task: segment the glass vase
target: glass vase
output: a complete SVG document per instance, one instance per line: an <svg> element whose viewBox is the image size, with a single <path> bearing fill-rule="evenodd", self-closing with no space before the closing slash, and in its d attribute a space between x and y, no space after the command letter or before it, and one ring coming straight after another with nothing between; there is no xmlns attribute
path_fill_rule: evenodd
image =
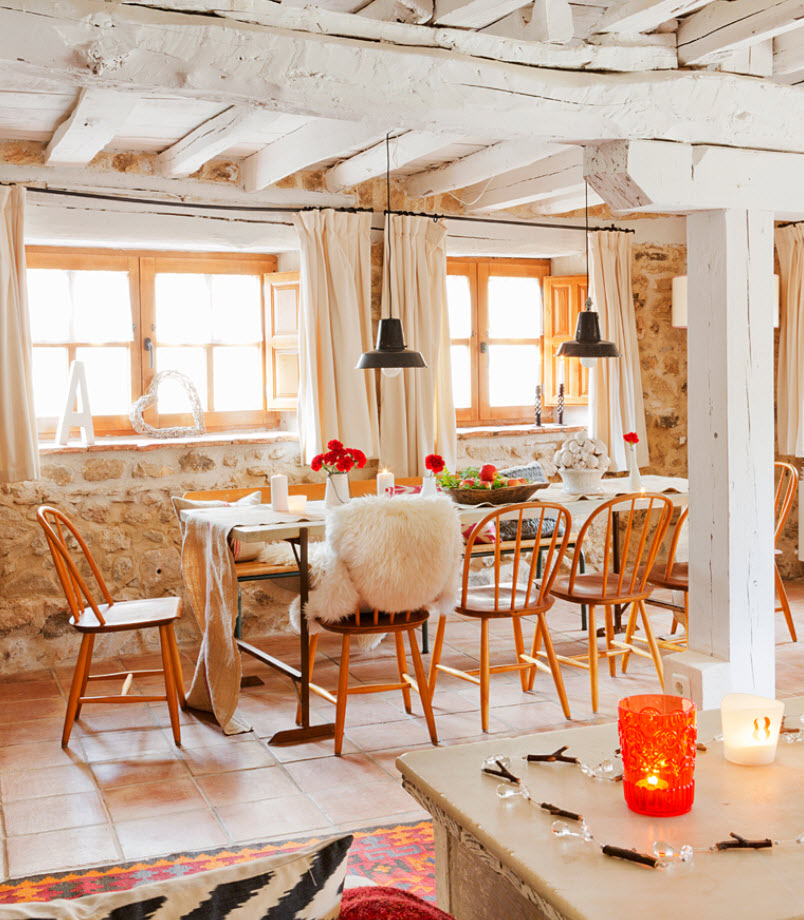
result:
<svg viewBox="0 0 804 920"><path fill-rule="evenodd" d="M629 492L638 492L643 489L642 482L637 460L637 448L635 444L629 444L628 458L629 476Z"/></svg>
<svg viewBox="0 0 804 920"><path fill-rule="evenodd" d="M325 507L334 507L342 505L348 502L350 498L348 474L345 472L335 472L329 474L327 479L325 493Z"/></svg>
<svg viewBox="0 0 804 920"><path fill-rule="evenodd" d="M431 497L437 495L437 483L435 478L432 474L424 475L422 482L421 495L425 497Z"/></svg>

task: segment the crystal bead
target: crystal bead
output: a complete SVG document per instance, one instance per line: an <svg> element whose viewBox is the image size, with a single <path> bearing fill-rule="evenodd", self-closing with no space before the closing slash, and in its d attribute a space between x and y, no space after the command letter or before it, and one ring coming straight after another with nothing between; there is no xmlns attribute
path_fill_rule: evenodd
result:
<svg viewBox="0 0 804 920"><path fill-rule="evenodd" d="M571 836L575 836L574 833L566 822L560 821L554 821L551 826L551 830L554 835L560 837Z"/></svg>
<svg viewBox="0 0 804 920"><path fill-rule="evenodd" d="M484 760L483 765L483 769L491 769L499 771L500 767L501 766L510 771L511 765L511 761L510 757L499 755L492 755Z"/></svg>
<svg viewBox="0 0 804 920"><path fill-rule="evenodd" d="M687 863L687 862L692 863L694 854L693 847L690 845L682 845L680 852L680 857L681 861Z"/></svg>
<svg viewBox="0 0 804 920"><path fill-rule="evenodd" d="M713 741L718 742L722 742L723 740L723 735L722 733L718 733L714 735L713 740Z"/></svg>
<svg viewBox="0 0 804 920"><path fill-rule="evenodd" d="M496 793L499 798L505 800L510 800L522 794L522 792L514 785L506 783L500 783L496 789Z"/></svg>
<svg viewBox="0 0 804 920"><path fill-rule="evenodd" d="M654 856L660 859L671 859L678 858L680 854L672 845L664 841L658 841L653 843L652 848L652 852Z"/></svg>
<svg viewBox="0 0 804 920"><path fill-rule="evenodd" d="M804 834L801 834L796 837L795 843L800 845L804 845Z"/></svg>

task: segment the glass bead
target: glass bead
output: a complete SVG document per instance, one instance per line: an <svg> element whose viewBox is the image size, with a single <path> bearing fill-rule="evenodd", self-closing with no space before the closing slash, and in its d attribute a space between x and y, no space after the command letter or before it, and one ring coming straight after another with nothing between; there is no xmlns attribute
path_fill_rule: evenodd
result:
<svg viewBox="0 0 804 920"><path fill-rule="evenodd" d="M692 845L682 845L680 852L680 858L682 862L689 863L693 862L694 851Z"/></svg>
<svg viewBox="0 0 804 920"><path fill-rule="evenodd" d="M574 836L574 834L568 824L562 821L554 821L551 826L551 830L554 835L559 837Z"/></svg>
<svg viewBox="0 0 804 920"><path fill-rule="evenodd" d="M722 742L723 740L723 735L722 733L718 733L714 735L713 740L713 741L718 742Z"/></svg>
<svg viewBox="0 0 804 920"><path fill-rule="evenodd" d="M670 844L664 841L658 841L653 843L652 848L652 852L654 856L660 859L673 859L679 857L679 852Z"/></svg>
<svg viewBox="0 0 804 920"><path fill-rule="evenodd" d="M506 783L502 783L497 786L496 793L499 798L505 800L510 800L522 794L520 790L514 785Z"/></svg>
<svg viewBox="0 0 804 920"><path fill-rule="evenodd" d="M799 845L804 845L804 834L801 834L796 837L795 843Z"/></svg>
<svg viewBox="0 0 804 920"><path fill-rule="evenodd" d="M494 756L494 755L485 759L483 763L483 769L490 769L499 771L500 765L509 771L511 767L511 761L510 757L499 755Z"/></svg>

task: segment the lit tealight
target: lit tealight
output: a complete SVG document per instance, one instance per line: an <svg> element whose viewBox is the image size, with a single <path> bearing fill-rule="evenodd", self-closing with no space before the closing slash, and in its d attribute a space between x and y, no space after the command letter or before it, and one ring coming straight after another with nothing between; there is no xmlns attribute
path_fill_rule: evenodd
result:
<svg viewBox="0 0 804 920"><path fill-rule="evenodd" d="M306 495L289 495L287 499L289 513L294 514L303 514L306 510L307 499Z"/></svg>
<svg viewBox="0 0 804 920"><path fill-rule="evenodd" d="M655 775L648 775L636 783L636 786L642 788L650 790L667 790L669 787L669 783L665 780Z"/></svg>

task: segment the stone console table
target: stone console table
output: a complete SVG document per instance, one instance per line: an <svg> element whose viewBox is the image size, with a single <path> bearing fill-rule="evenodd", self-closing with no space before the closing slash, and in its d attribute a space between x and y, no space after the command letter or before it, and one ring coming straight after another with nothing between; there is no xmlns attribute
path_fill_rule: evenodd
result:
<svg viewBox="0 0 804 920"><path fill-rule="evenodd" d="M610 756L618 746L615 723L407 753L397 760L406 790L432 814L434 821L438 905L460 920L694 920L791 920L804 917L804 847L794 841L804 830L804 743L779 743L776 763L766 767L741 767L724 761L721 743L709 740L721 729L718 711L699 715L699 738L709 749L697 755L695 803L691 812L678 818L651 818L632 813L624 803L622 784L590 779L576 766L560 763L526 764L520 756L530 753L549 753L566 743L569 754L594 764ZM708 847L733 832L748 838L770 837L783 843L772 849L695 853L693 865L681 864L663 871L603 856L599 845L610 844L650 854L653 841L664 840L675 846ZM584 815L596 839L588 844L576 838L559 838L550 833L554 817L519 797L504 802L495 795L499 779L481 774L482 760L497 753L512 757L512 771L529 787L537 803L547 802ZM804 707L804 698L786 701L786 718L796 726Z"/></svg>

